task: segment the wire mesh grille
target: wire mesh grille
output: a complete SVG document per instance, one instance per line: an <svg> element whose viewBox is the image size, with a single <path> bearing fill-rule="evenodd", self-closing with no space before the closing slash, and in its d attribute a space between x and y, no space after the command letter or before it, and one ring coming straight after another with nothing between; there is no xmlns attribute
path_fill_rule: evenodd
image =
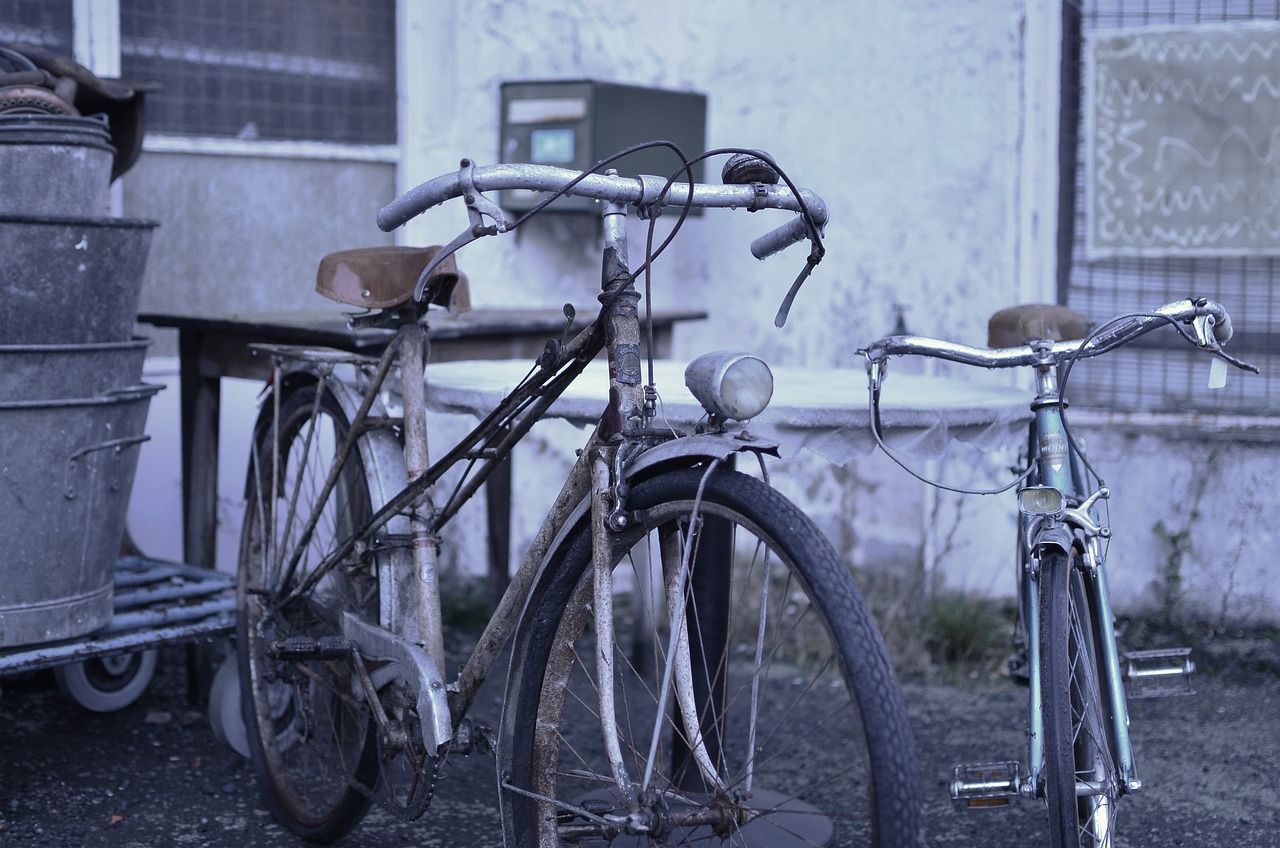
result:
<svg viewBox="0 0 1280 848"><path fill-rule="evenodd" d="M367 144L395 143L395 0L120 0L121 58L124 77L160 81L163 90L148 97L148 130L174 134Z"/></svg>
<svg viewBox="0 0 1280 848"><path fill-rule="evenodd" d="M1092 30L1158 25L1193 25L1280 19L1280 3L1243 0L1069 0L1065 15L1062 150L1075 152L1073 160L1064 157L1063 208L1074 212L1064 218L1059 287L1062 300L1097 321L1126 312L1139 311L1192 295L1210 297L1224 303L1232 314L1238 335L1229 347L1234 353L1264 368L1261 376L1233 373L1225 390L1207 391L1208 357L1192 349L1168 330L1155 334L1150 343L1088 362L1073 372L1071 394L1075 404L1129 410L1274 414L1280 411L1280 297L1276 296L1280 259L1261 257L1163 258L1114 258L1090 261L1085 257L1085 142L1081 128L1084 102L1083 43Z"/></svg>
<svg viewBox="0 0 1280 848"><path fill-rule="evenodd" d="M70 0L0 0L0 45L11 43L37 44L61 55L71 55L73 42L73 24L72 5Z"/></svg>

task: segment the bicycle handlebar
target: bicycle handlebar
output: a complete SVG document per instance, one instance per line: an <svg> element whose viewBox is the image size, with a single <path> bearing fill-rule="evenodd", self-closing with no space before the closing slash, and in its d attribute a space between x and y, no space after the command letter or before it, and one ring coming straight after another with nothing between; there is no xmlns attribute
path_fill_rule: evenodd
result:
<svg viewBox="0 0 1280 848"><path fill-rule="evenodd" d="M1047 346L1026 346L1014 348L988 349L920 336L890 336L873 343L862 351L869 363L881 362L891 355L921 355L985 368L1001 368L1055 364L1075 357L1086 358L1099 355L1129 342L1170 322L1195 325L1194 334L1200 347L1220 353L1220 345L1229 340L1233 333L1230 316L1221 304L1207 299L1175 301L1149 313L1128 316L1083 340L1057 342ZM1232 364L1248 367L1229 358Z"/></svg>
<svg viewBox="0 0 1280 848"><path fill-rule="evenodd" d="M529 164L502 164L475 166L463 159L462 168L457 172L440 176L421 184L384 206L378 214L377 224L384 231L391 231L420 214L451 199L469 196L468 204L475 202L467 183L477 192L508 190L558 191L581 177L579 181L567 189L565 194L650 208L659 204L665 207L681 207L691 198L689 183L675 181L662 196L667 179L648 175L633 177L582 173L552 166ZM800 213L806 210L820 232L829 218L825 202L811 191L801 189L798 197L785 187L764 184L722 185L694 183L690 206L706 208L786 209ZM763 259L809 237L809 224L802 213L796 218L755 239L751 245L753 256ZM504 217L496 222L500 233L511 226Z"/></svg>

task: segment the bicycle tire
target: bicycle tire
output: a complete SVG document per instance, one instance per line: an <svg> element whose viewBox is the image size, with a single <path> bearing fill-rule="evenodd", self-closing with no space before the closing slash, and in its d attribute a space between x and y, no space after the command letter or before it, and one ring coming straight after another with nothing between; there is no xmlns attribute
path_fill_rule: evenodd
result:
<svg viewBox="0 0 1280 848"><path fill-rule="evenodd" d="M313 501L318 498L348 421L333 393L314 384L302 386L282 397L277 425L268 420L256 435L242 535L238 585L238 640L244 717L251 755L266 804L283 825L309 842L329 843L350 832L370 806L370 790L377 782L376 736L367 706L355 699L350 660L275 660L267 655L268 643L292 637L316 638L342 635L340 616L347 609L375 622L378 610L377 583L366 562L343 563L318 583L312 592L276 609L279 602L339 540L371 515L371 500L359 451L352 449L321 512L321 519L290 580L283 576Z"/></svg>
<svg viewBox="0 0 1280 848"><path fill-rule="evenodd" d="M1069 556L1060 551L1050 551L1041 558L1040 573L1042 694L1045 741L1044 793L1049 812L1050 843L1055 848L1109 848L1113 843L1115 801L1119 784L1110 731L1109 713L1099 683L1099 656L1087 588L1073 553ZM1078 783L1091 788L1078 792Z"/></svg>
<svg viewBox="0 0 1280 848"><path fill-rule="evenodd" d="M679 575L680 545L696 500L703 524L695 535L686 621L698 719L684 722L670 706L656 723L670 630L654 629L649 638L618 639L615 651L619 734L630 778L638 783L650 762L656 775L630 807L609 777L610 767L601 751L592 631L588 619L592 552L590 522L586 516L555 547L535 585L517 631L500 734L499 788L507 845L612 844L686 844L714 836L768 846L831 844L920 845L922 829L915 751L901 693L879 630L848 569L811 519L761 480L721 468L711 471L699 496L706 468L688 466L633 483L626 502L634 517L628 530L616 535L617 572L630 574L635 587L647 585L636 556L655 535L668 541L662 583L668 591ZM717 532L733 546L732 574L713 570L710 536ZM648 823L616 835L599 820L614 813ZM715 768L715 779L696 767L694 749L705 749ZM773 571L766 581L764 571L762 548L769 552ZM639 619L654 621L653 606L647 602ZM723 613L726 620L709 624L711 613Z"/></svg>

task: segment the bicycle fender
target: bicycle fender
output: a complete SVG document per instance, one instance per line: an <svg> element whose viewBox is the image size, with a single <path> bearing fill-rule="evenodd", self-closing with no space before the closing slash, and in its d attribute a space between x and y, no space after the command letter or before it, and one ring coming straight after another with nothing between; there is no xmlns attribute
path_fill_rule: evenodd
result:
<svg viewBox="0 0 1280 848"><path fill-rule="evenodd" d="M737 434L723 433L706 433L668 440L646 450L626 463L625 473L628 478L639 476L649 469L665 464L687 462L697 459L723 460L736 453L752 453L778 457L778 443L756 438L747 441Z"/></svg>
<svg viewBox="0 0 1280 848"><path fill-rule="evenodd" d="M357 441L370 489L373 509L377 511L399 493L407 478L402 447L390 429L370 428ZM347 383L339 380L331 380L327 384L340 404L349 421L353 419L362 401L360 393ZM389 533L402 534L409 532L408 517L401 515L392 518L385 527ZM370 417L386 416L378 400L369 411Z"/></svg>
<svg viewBox="0 0 1280 848"><path fill-rule="evenodd" d="M1046 522L1037 529L1031 543L1031 550L1038 552L1050 547L1058 549L1064 554L1069 554L1074 544L1074 538L1070 528L1060 523L1050 523Z"/></svg>
<svg viewBox="0 0 1280 848"><path fill-rule="evenodd" d="M626 464L624 474L628 481L634 481L650 472L669 466L687 465L699 460L723 460L736 453L747 452L778 456L778 444L762 439L744 440L733 434L713 433L682 437L668 440L643 451ZM547 551L556 550L566 537L590 511L591 498L589 493L563 513L559 530L547 547Z"/></svg>

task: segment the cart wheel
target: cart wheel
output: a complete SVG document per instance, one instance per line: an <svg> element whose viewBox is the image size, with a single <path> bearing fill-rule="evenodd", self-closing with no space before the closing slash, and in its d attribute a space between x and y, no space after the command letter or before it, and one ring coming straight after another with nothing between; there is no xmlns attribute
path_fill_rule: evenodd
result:
<svg viewBox="0 0 1280 848"><path fill-rule="evenodd" d="M212 681L209 698L208 714L213 734L218 741L227 745L247 759L250 755L241 703L241 692L236 655L234 651L222 661Z"/></svg>
<svg viewBox="0 0 1280 848"><path fill-rule="evenodd" d="M83 662L56 667L54 671L57 684L63 693L88 710L105 713L119 710L131 704L143 693L153 677L157 661L157 651L153 649L130 654L91 659Z"/></svg>

